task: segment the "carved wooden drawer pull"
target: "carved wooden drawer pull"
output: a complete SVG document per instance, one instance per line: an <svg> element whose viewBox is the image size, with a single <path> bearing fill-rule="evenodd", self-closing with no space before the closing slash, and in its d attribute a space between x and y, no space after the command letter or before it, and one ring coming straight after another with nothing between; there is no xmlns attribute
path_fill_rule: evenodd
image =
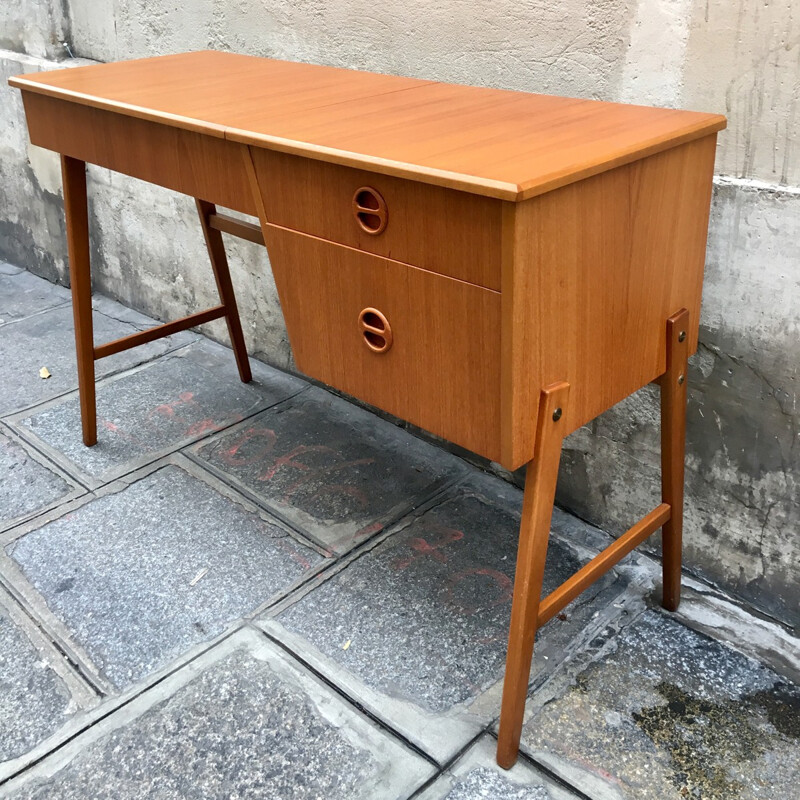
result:
<svg viewBox="0 0 800 800"><path fill-rule="evenodd" d="M375 353L385 353L391 348L393 341L393 336L390 324L384 315L375 308L364 308L359 315L359 327L366 345Z"/></svg>
<svg viewBox="0 0 800 800"><path fill-rule="evenodd" d="M388 209L382 196L374 189L370 187L361 187L355 193L353 199L353 209L356 220L362 230L371 235L378 235L384 231L388 223Z"/></svg>

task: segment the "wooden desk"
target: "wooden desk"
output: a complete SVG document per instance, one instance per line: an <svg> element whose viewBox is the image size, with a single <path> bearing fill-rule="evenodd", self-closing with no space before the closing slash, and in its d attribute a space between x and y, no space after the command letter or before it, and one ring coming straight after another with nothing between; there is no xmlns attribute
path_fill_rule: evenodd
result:
<svg viewBox="0 0 800 800"><path fill-rule="evenodd" d="M61 153L84 440L95 444L94 360L214 318L226 317L242 380L250 374L221 232L266 243L293 351L301 371L512 469L528 463L498 745L498 763L508 768L516 759L536 630L647 536L663 529L665 608L679 603L687 357L696 347L716 133L726 125L721 116L460 86L215 52L202 52L19 76L9 82L22 90L32 144ZM221 305L103 346L93 344L85 162L94 163L194 196L219 290ZM540 596L562 438L654 379L661 383L663 503L543 601ZM216 213L216 204L259 217L260 227Z"/></svg>

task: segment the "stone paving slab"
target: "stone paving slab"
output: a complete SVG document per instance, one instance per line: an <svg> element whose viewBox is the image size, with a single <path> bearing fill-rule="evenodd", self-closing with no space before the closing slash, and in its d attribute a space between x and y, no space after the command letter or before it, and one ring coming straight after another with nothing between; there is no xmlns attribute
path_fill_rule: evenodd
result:
<svg viewBox="0 0 800 800"><path fill-rule="evenodd" d="M151 472L127 485L123 480L79 504L63 516L24 533L7 544L0 568L50 630L70 645L103 687L121 689L141 680L202 644L214 640L244 616L255 613L316 571L324 562L322 555L298 541L285 527L237 501L210 477L206 481L195 466L176 455L174 463L155 465Z"/></svg>
<svg viewBox="0 0 800 800"><path fill-rule="evenodd" d="M20 267L12 265L7 262L0 260L0 275L15 275L27 271Z"/></svg>
<svg viewBox="0 0 800 800"><path fill-rule="evenodd" d="M65 502L83 493L84 489L50 465L37 453L27 448L9 432L0 427L0 532L61 502Z"/></svg>
<svg viewBox="0 0 800 800"><path fill-rule="evenodd" d="M98 443L89 449L82 443L79 399L77 391L33 412L8 419L23 436L28 437L92 489L213 432L232 424L307 388L305 382L254 361L252 366L253 381L245 385L240 381L231 349L207 340L201 340L126 374L115 376L97 386Z"/></svg>
<svg viewBox="0 0 800 800"><path fill-rule="evenodd" d="M150 800L201 800L240 798L250 800L326 800L334 798L385 800L404 798L433 774L433 767L377 727L261 635L250 629L242 630L92 728L21 778L0 790L2 797L35 800L129 800L146 797Z"/></svg>
<svg viewBox="0 0 800 800"><path fill-rule="evenodd" d="M25 271L21 271L10 275L0 272L0 325L15 320L70 302L71 296L69 289L49 282Z"/></svg>
<svg viewBox="0 0 800 800"><path fill-rule="evenodd" d="M193 449L196 459L233 484L327 548L341 554L377 532L466 472L460 460L401 430L394 425L321 389L311 389L277 408L271 409Z"/></svg>
<svg viewBox="0 0 800 800"><path fill-rule="evenodd" d="M93 704L97 700L92 692L73 674L63 658L42 635L7 594L0 587L0 781L15 769L21 768L35 749L67 724L80 710Z"/></svg>
<svg viewBox="0 0 800 800"><path fill-rule="evenodd" d="M797 780L800 773L800 689L756 661L685 626L658 610L646 610L619 632L612 632L594 654L588 652L533 696L533 713L523 729L523 748L539 761L596 800L675 800L694 797L703 800L792 800L797 797Z"/></svg>
<svg viewBox="0 0 800 800"><path fill-rule="evenodd" d="M418 800L576 800L578 795L547 778L523 757L509 770L504 770L497 766L495 759L497 741L489 735L484 735L425 791L418 796Z"/></svg>
<svg viewBox="0 0 800 800"><path fill-rule="evenodd" d="M497 715L505 659L522 493L498 479L480 474L426 510L319 586L308 585L310 590L294 604L263 616L259 623L370 710L443 764ZM538 677L557 665L578 635L592 635L592 615L624 590L611 572L540 633L534 675ZM552 590L581 566L581 561L563 541L552 538L545 577L545 592Z"/></svg>
<svg viewBox="0 0 800 800"><path fill-rule="evenodd" d="M3 366L3 390L0 394L0 416L27 408L77 388L77 380L72 311L70 305L62 305L42 313L0 326L0 362ZM155 321L104 298L97 298L95 302L94 325L95 342L100 343L131 334L151 326ZM189 343L197 338L195 334L183 332L103 359L95 363L96 375L100 377L132 367ZM40 367L47 367L52 377L43 380L39 375Z"/></svg>

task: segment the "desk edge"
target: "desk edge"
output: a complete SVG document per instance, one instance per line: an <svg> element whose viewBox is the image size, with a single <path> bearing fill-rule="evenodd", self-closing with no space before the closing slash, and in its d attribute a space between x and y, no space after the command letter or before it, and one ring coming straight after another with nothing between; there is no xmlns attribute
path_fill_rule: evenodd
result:
<svg viewBox="0 0 800 800"><path fill-rule="evenodd" d="M615 168L720 131L727 126L727 119L722 115L701 113L697 123L678 134L667 138L657 137L631 148L610 154L603 159L575 165L525 181L520 184L357 153L336 148L201 121L194 118L163 112L48 85L20 75L8 78L8 84L15 88L100 109L222 138L245 145L264 148L435 185L512 202L519 202Z"/></svg>

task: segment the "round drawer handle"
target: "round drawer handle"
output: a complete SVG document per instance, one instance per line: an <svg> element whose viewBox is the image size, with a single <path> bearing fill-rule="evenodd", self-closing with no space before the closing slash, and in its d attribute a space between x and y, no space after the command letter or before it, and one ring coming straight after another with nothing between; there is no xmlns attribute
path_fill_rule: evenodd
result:
<svg viewBox="0 0 800 800"><path fill-rule="evenodd" d="M362 310L359 315L358 322L365 343L369 349L376 353L386 353L393 345L393 336L391 326L383 313L374 308L369 307Z"/></svg>
<svg viewBox="0 0 800 800"><path fill-rule="evenodd" d="M377 190L367 186L357 189L353 197L353 211L359 227L365 232L371 235L381 234L386 228L388 223L388 208L383 198Z"/></svg>

